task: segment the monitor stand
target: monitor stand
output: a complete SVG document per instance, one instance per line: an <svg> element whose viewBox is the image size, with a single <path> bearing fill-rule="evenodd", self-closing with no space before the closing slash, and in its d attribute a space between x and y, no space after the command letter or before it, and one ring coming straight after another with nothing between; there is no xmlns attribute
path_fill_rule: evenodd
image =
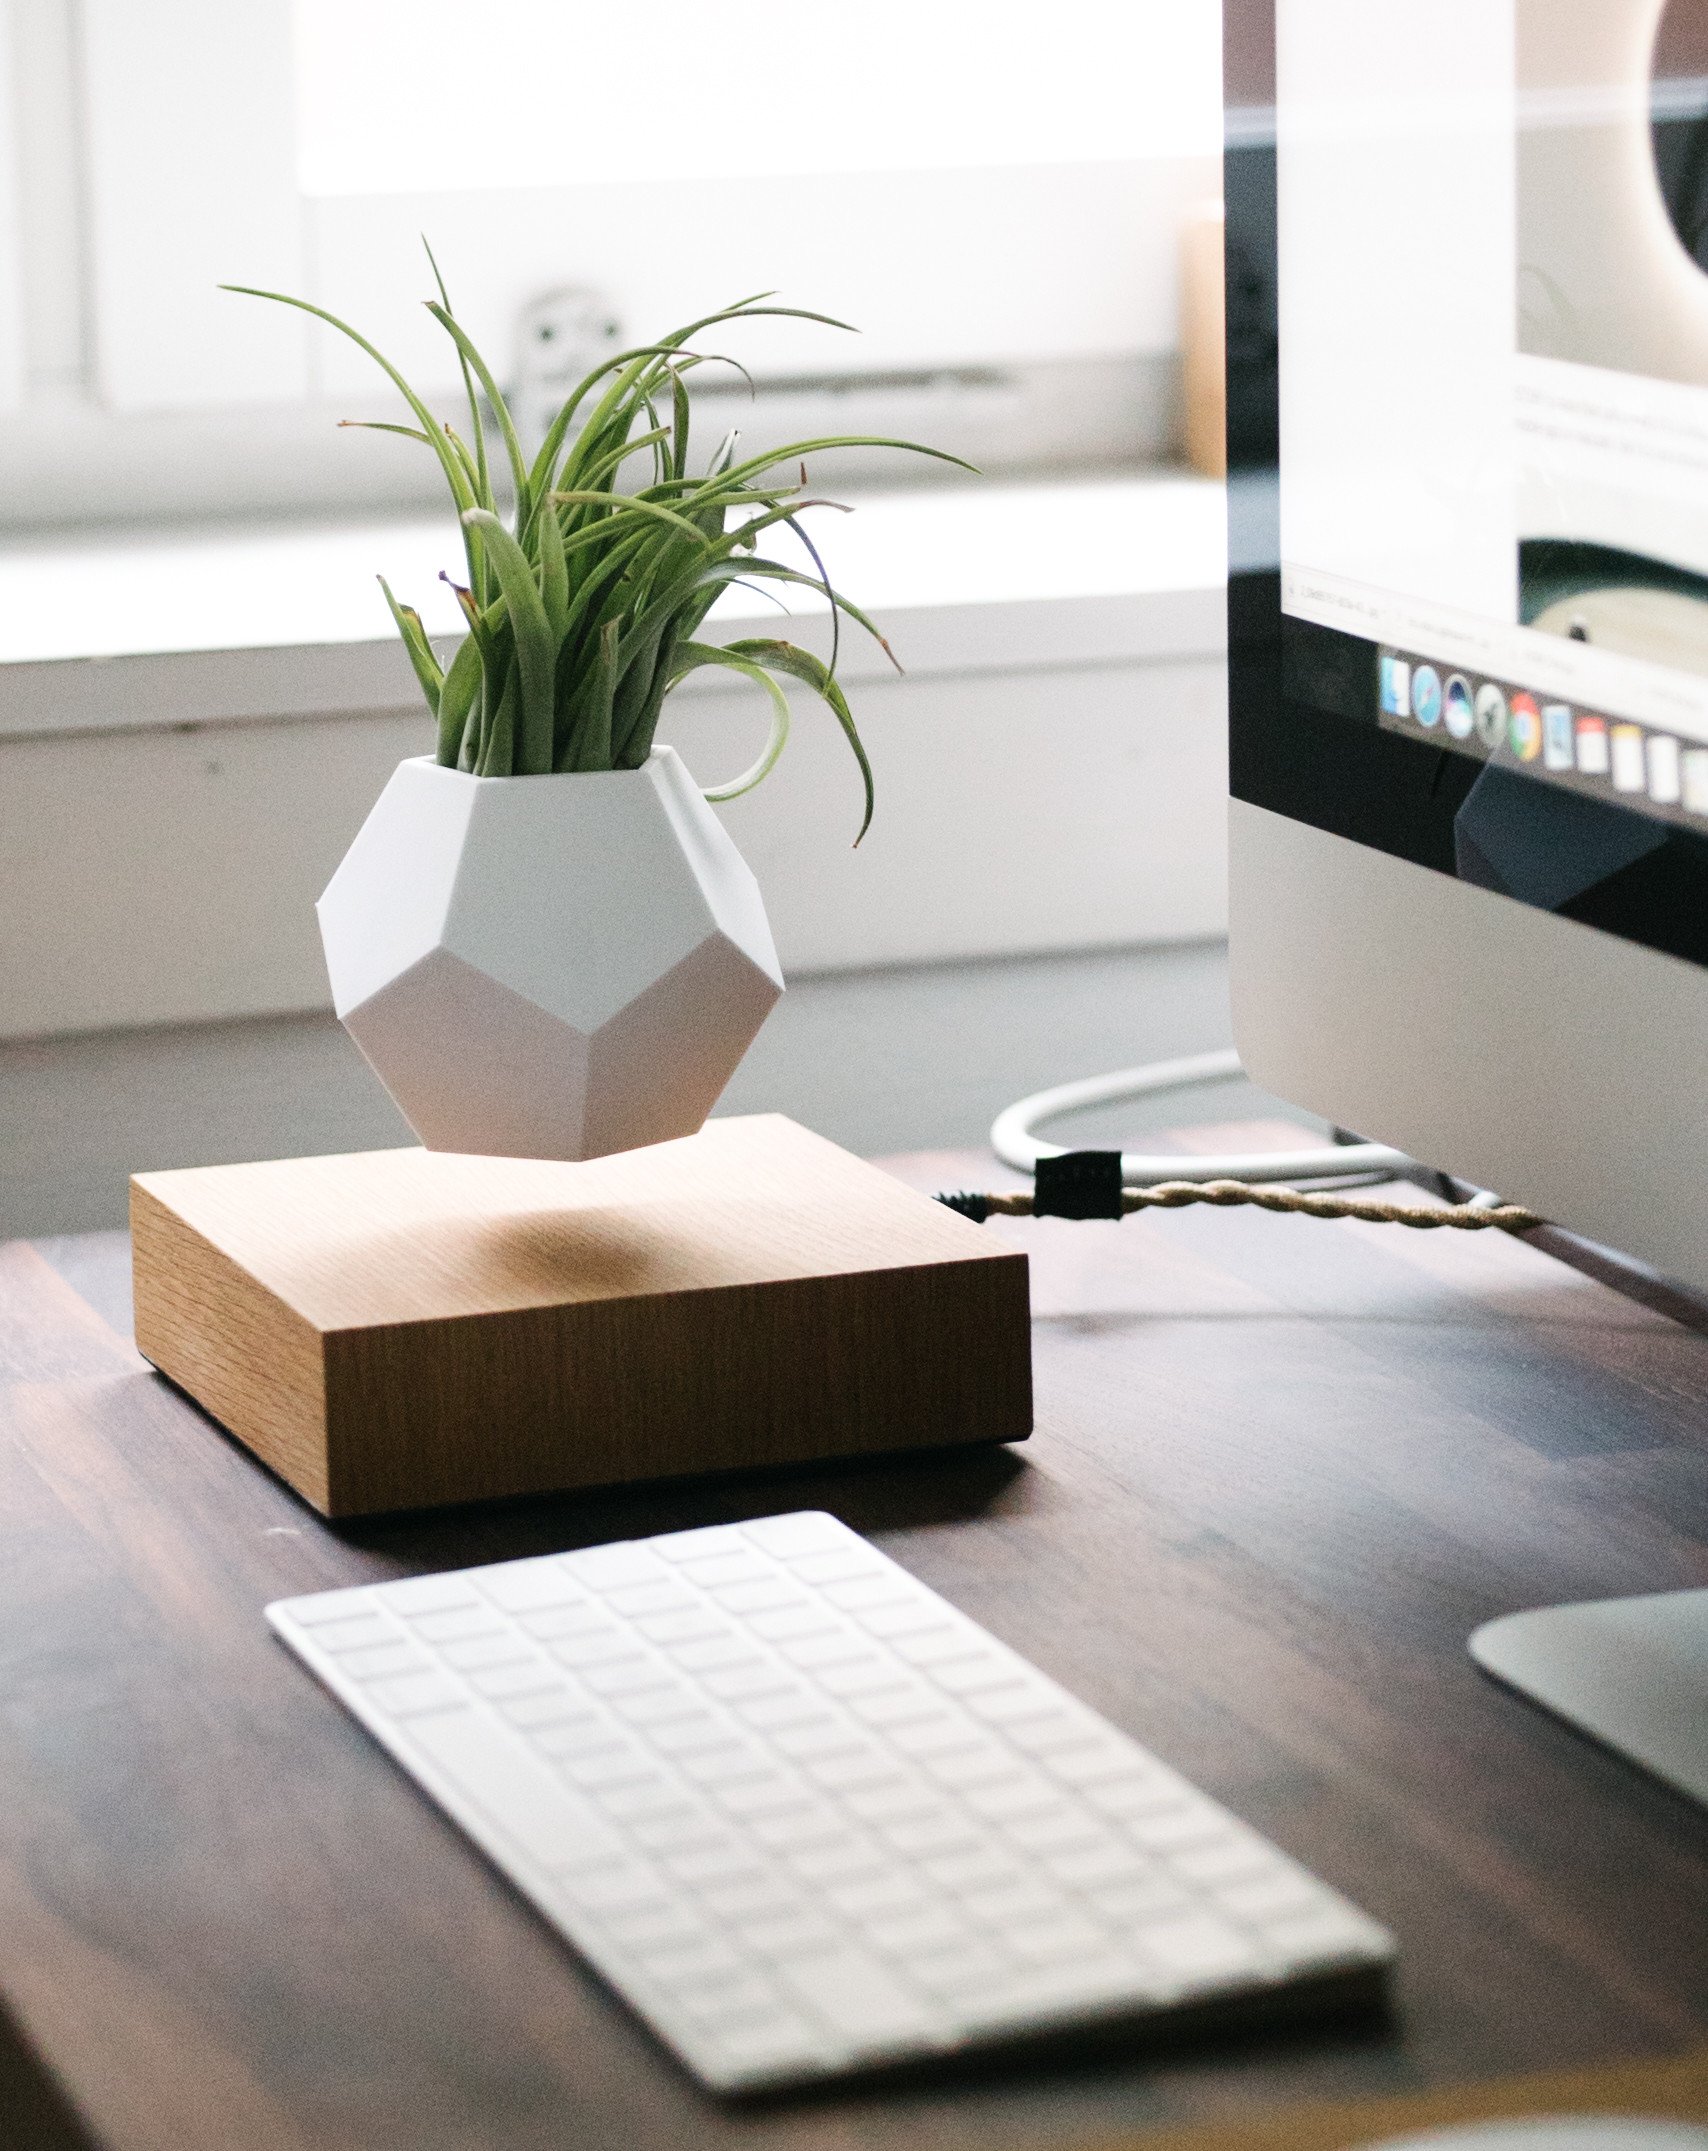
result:
<svg viewBox="0 0 1708 2151"><path fill-rule="evenodd" d="M1470 1638L1470 1654L1483 1669L1696 1800L1708 1806L1708 1588L1540 1609L1506 1616L1482 1625Z"/></svg>

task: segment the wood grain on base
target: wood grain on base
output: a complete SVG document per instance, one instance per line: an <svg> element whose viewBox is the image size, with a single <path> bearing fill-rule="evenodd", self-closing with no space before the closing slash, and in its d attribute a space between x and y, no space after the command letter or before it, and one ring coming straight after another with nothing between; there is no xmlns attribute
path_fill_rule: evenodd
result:
<svg viewBox="0 0 1708 2151"><path fill-rule="evenodd" d="M823 1457L1025 1437L1031 1422L1026 1260L946 1210L778 1115L714 1121L692 1138L576 1165L479 1158L410 1149L142 1175L132 1182L138 1348L324 1513L340 1515Z"/></svg>

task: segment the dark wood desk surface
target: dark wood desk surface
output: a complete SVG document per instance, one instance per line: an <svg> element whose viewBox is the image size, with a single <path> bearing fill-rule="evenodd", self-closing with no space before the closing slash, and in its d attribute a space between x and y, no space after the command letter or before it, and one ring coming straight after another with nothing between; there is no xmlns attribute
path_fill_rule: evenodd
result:
<svg viewBox="0 0 1708 2151"><path fill-rule="evenodd" d="M0 2002L110 2151L656 2151L747 2143L774 2151L1079 2144L1260 2106L1682 2049L1708 2039L1708 1826L1699 1812L1478 1676L1463 1641L1484 1616L1544 1601L1708 1583L1708 1343L1508 1240L1194 1211L1119 1225L1001 1224L1033 1253L1039 1432L1025 1448L329 1528L140 1364L125 1336L126 1246L118 1235L0 1249ZM818 2097L740 2114L708 2102L267 1634L259 1610L273 1596L804 1505L828 1506L1392 1925L1405 1950L1393 2022ZM924 1186L989 1183L988 1164L936 1158L902 1168Z"/></svg>

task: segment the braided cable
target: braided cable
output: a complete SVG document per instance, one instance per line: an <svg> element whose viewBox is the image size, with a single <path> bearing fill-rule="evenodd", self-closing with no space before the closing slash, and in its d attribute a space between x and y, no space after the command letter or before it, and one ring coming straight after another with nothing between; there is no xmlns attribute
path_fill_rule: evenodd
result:
<svg viewBox="0 0 1708 2151"><path fill-rule="evenodd" d="M1401 1225L1412 1229L1501 1230L1515 1234L1535 1229L1547 1221L1520 1205L1486 1202L1423 1207L1270 1185L1254 1186L1231 1178L1206 1181L1172 1181L1122 1191L1121 1206L1124 1216L1150 1208L1175 1209L1201 1203L1219 1207L1250 1205L1272 1212L1335 1220L1346 1219ZM937 1199L977 1222L990 1215L1029 1216L1035 1212L1032 1192L943 1195Z"/></svg>

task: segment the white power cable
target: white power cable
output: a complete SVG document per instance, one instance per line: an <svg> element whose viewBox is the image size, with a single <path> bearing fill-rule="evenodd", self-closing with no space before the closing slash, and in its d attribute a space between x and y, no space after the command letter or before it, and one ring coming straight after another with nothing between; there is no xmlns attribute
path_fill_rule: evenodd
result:
<svg viewBox="0 0 1708 2151"><path fill-rule="evenodd" d="M1025 1098L1005 1109L992 1125L990 1140L997 1157L1014 1169L1031 1174L1040 1159L1065 1155L1065 1146L1043 1141L1035 1132L1039 1126L1070 1113L1206 1083L1237 1078L1244 1073L1237 1053L1230 1049L1150 1065L1056 1086ZM1141 1188L1179 1179L1235 1179L1253 1183L1344 1180L1379 1174L1387 1177L1415 1168L1406 1153L1381 1145L1360 1143L1291 1151L1209 1156L1188 1154L1152 1155L1122 1152L1121 1174L1124 1187Z"/></svg>

